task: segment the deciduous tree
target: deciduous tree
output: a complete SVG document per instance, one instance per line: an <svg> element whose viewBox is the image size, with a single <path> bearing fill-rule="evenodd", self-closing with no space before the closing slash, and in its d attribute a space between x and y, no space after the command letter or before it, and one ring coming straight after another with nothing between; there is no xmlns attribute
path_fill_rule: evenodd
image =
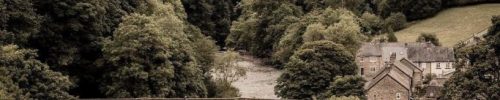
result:
<svg viewBox="0 0 500 100"><path fill-rule="evenodd" d="M325 97L325 94L330 90L326 89L331 86L330 82L333 82L336 76L342 76L355 75L357 67L354 62L354 57L341 45L332 42L330 41L325 40L319 41L308 42L301 46L299 50L294 53L294 54L284 68L284 73L277 79L278 83L275 87L275 91L278 96L285 98L301 99L305 99L313 97Z"/></svg>

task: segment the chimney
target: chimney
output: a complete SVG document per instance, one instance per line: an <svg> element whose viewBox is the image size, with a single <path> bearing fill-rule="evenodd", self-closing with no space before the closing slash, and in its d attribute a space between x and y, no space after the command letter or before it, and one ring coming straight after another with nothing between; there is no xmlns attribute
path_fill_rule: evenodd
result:
<svg viewBox="0 0 500 100"><path fill-rule="evenodd" d="M391 53L390 59L390 63L394 63L394 62L396 59L396 53Z"/></svg>
<svg viewBox="0 0 500 100"><path fill-rule="evenodd" d="M391 53L390 60L387 62L386 63L385 67L387 68L391 68L396 59L396 53Z"/></svg>

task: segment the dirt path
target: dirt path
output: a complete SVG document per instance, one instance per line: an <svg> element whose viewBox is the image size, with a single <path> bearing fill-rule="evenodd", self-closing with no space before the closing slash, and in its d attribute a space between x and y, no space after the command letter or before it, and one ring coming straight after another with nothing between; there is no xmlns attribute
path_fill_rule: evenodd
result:
<svg viewBox="0 0 500 100"><path fill-rule="evenodd" d="M254 58L250 56L242 55L243 61L237 63L242 67L246 68L247 70L246 76L245 76L241 78L237 81L232 84L233 86L237 87L240 91L241 97L246 98L257 98L274 99L278 99L274 92L274 87L276 84L276 80L282 73L281 71L273 68L269 66L263 66L260 60Z"/></svg>

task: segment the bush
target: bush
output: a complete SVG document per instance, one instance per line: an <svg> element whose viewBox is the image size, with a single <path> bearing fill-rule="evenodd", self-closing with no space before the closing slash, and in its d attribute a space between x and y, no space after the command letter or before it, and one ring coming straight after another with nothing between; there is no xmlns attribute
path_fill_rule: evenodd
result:
<svg viewBox="0 0 500 100"><path fill-rule="evenodd" d="M439 41L439 40L435 34L427 33L423 33L417 38L417 42L429 42L435 45L436 46L441 46L440 42Z"/></svg>
<svg viewBox="0 0 500 100"><path fill-rule="evenodd" d="M209 87L209 89L214 89L211 91L209 91L209 97L218 98L229 98L238 97L240 96L239 91L240 90L236 88L231 85L231 82L230 82L223 80L215 80L212 87Z"/></svg>
<svg viewBox="0 0 500 100"><path fill-rule="evenodd" d="M366 12L361 15L361 22L362 30L364 33L368 33L368 35L375 35L380 34L380 32L383 27L383 20L379 17L378 16L371 13Z"/></svg>
<svg viewBox="0 0 500 100"><path fill-rule="evenodd" d="M390 32L392 28L392 31L395 31L400 30L406 27L407 22L406 17L403 13L391 13L391 15L387 18L385 20L385 26L384 24L385 28L385 32Z"/></svg>
<svg viewBox="0 0 500 100"><path fill-rule="evenodd" d="M387 36L388 40L386 41L391 42L398 42L398 41L397 37L396 37L394 32L389 32L389 34L387 34Z"/></svg>

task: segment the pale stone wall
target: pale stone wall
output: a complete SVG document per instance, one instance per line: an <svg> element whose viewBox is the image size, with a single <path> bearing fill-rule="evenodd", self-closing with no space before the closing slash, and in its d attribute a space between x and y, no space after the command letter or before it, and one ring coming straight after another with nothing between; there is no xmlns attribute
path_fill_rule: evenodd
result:
<svg viewBox="0 0 500 100"><path fill-rule="evenodd" d="M453 68L453 62L432 62L430 63L416 63L419 68L423 69L423 71L422 75L433 74L437 75L439 77L444 77L443 75L450 72L454 72L455 70L455 68Z"/></svg>
<svg viewBox="0 0 500 100"><path fill-rule="evenodd" d="M356 61L359 67L359 71L358 74L359 74L367 80L369 81L370 80L377 74L379 74L376 72L378 72L382 69L383 65L382 59L383 58L374 56L372 57L358 57L357 56Z"/></svg>
<svg viewBox="0 0 500 100"><path fill-rule="evenodd" d="M409 100L410 94L410 92L401 85L391 78L389 76L385 76L385 78L383 79L377 84L367 91L367 99L370 100ZM400 99L396 99L396 97L399 92L400 96Z"/></svg>

